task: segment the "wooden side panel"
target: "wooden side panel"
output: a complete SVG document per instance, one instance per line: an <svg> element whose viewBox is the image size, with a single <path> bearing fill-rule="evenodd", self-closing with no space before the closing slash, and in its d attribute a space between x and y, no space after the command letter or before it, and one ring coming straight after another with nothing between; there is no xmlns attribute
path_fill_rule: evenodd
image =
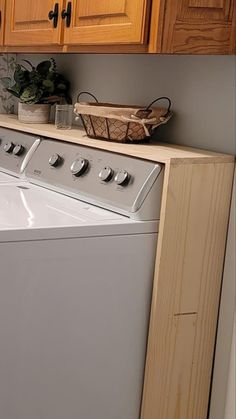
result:
<svg viewBox="0 0 236 419"><path fill-rule="evenodd" d="M233 176L234 164L219 164L171 165L167 167L164 183L164 188L158 244L149 336L141 419L206 419L213 359L220 291Z"/></svg>
<svg viewBox="0 0 236 419"><path fill-rule="evenodd" d="M5 18L5 0L0 0L0 45L3 45L4 38L4 34Z"/></svg>
<svg viewBox="0 0 236 419"><path fill-rule="evenodd" d="M107 1L83 0L72 0L72 20L71 25L68 29L65 24L65 43L69 45L78 44L98 45L115 44L130 44L132 43L143 44L145 41L146 28L149 0L111 0Z"/></svg>
<svg viewBox="0 0 236 419"><path fill-rule="evenodd" d="M42 45L59 44L61 36L61 21L60 12L61 14L63 0L42 0L33 2L30 0L8 0L6 4L6 17L7 21L5 39L5 44L10 46L33 45ZM52 20L49 20L48 15L49 11L54 10L56 2L58 4L59 12L57 28L54 28Z"/></svg>
<svg viewBox="0 0 236 419"><path fill-rule="evenodd" d="M232 53L232 48L233 16L236 6L235 0L166 0L165 16L163 37L162 52L169 53L215 54L227 54Z"/></svg>

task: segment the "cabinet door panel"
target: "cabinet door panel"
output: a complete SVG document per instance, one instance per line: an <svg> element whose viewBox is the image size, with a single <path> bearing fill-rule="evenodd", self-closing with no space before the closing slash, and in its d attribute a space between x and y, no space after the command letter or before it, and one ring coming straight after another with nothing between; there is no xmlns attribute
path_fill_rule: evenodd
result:
<svg viewBox="0 0 236 419"><path fill-rule="evenodd" d="M203 20L210 20L214 21L219 20L225 20L229 19L230 11L232 0L182 0L182 5L181 3L177 15L177 19L186 18L192 19L194 20L198 19Z"/></svg>
<svg viewBox="0 0 236 419"><path fill-rule="evenodd" d="M215 54L227 54L232 52L233 13L236 7L236 0L166 0L166 4L162 48L162 52L169 53Z"/></svg>
<svg viewBox="0 0 236 419"><path fill-rule="evenodd" d="M208 8L224 8L224 5L225 1L223 0L189 0L189 5L190 7L194 7L199 8L199 7Z"/></svg>
<svg viewBox="0 0 236 419"><path fill-rule="evenodd" d="M6 16L8 24L6 26L6 30L5 45L42 45L59 44L61 35L61 22L60 13L62 9L62 4L63 0L59 0L57 1L59 13L59 17L57 27L54 29L53 20L49 20L48 14L50 10L54 10L56 2L55 0L42 0L33 2L30 0L8 0L6 6Z"/></svg>
<svg viewBox="0 0 236 419"><path fill-rule="evenodd" d="M126 43L129 44L134 43L141 44L145 42L145 28L147 16L147 7L150 0L100 0L99 2L94 0L72 0L72 20L69 29L65 24L64 40L66 44L86 44L95 45L118 44Z"/></svg>
<svg viewBox="0 0 236 419"><path fill-rule="evenodd" d="M125 5L126 1L124 0L116 0L116 2L112 1L113 2L108 2L105 0L101 0L98 2L89 2L86 0L80 0L77 4L77 11L76 15L80 16L81 18L84 17L96 17L100 16L124 14L125 12Z"/></svg>

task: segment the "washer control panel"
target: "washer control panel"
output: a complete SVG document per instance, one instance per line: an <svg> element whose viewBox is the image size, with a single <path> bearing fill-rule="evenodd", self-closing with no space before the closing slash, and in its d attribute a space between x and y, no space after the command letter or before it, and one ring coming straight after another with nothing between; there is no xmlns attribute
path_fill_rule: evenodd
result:
<svg viewBox="0 0 236 419"><path fill-rule="evenodd" d="M33 152L36 148L40 141L39 138L30 134L27 134L16 131L10 129L0 128L0 170L19 176L23 171L28 161L26 158L31 156L31 151Z"/></svg>
<svg viewBox="0 0 236 419"><path fill-rule="evenodd" d="M100 150L97 149L54 140L42 139L41 143L32 157L26 169L26 177L32 182L85 201L129 216L136 213L140 212L141 207L147 207L147 197L149 197L150 204L145 215L140 216L140 219L157 219L158 215L152 215L153 211L157 208L157 204L161 199L163 176L163 166L156 163ZM153 208L149 207L153 204Z"/></svg>

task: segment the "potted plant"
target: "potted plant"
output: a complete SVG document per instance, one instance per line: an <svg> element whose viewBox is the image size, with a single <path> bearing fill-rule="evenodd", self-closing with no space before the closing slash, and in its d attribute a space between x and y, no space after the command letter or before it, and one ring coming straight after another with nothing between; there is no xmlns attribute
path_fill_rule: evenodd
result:
<svg viewBox="0 0 236 419"><path fill-rule="evenodd" d="M50 114L50 105L57 103L72 103L68 93L70 84L66 78L57 71L54 58L49 60L40 62L36 67L32 65L32 63L27 60L22 60L28 65L22 64L17 64L14 72L13 79L5 77L0 80L8 92L19 99L18 108L18 118L21 122L28 123L48 123Z"/></svg>

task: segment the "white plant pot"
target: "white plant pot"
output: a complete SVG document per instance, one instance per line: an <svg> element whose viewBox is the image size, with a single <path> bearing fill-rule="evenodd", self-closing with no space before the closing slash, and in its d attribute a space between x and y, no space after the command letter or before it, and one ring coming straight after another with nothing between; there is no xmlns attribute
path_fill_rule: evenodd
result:
<svg viewBox="0 0 236 419"><path fill-rule="evenodd" d="M26 123L28 124L32 123L45 124L49 122L50 110L50 105L46 104L32 104L18 103L18 118L20 122Z"/></svg>

